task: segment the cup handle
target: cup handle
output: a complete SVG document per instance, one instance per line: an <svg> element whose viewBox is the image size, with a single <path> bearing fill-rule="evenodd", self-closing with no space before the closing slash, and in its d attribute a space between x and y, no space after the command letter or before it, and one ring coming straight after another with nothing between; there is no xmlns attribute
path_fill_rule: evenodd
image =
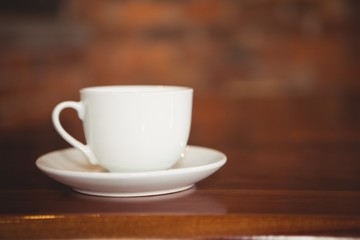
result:
<svg viewBox="0 0 360 240"><path fill-rule="evenodd" d="M90 163L93 164L98 164L98 162L96 158L90 149L89 146L82 143L77 140L68 133L62 126L60 122L60 112L66 108L70 108L75 109L80 119L83 120L84 114L84 108L82 102L66 101L60 103L56 105L52 113L52 119L54 127L63 139L67 141L69 144L78 149L82 152L87 156Z"/></svg>

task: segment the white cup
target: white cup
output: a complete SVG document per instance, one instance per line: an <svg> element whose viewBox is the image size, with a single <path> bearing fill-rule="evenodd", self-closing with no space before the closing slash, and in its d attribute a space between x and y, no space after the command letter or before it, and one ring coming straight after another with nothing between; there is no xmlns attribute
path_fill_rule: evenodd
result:
<svg viewBox="0 0 360 240"><path fill-rule="evenodd" d="M80 89L81 102L67 101L59 103L54 109L52 115L53 124L60 135L70 144L84 153L91 164L99 164L111 172L135 172L168 169L173 165L183 156L187 143L190 131L191 122L193 89L187 87L167 86L101 86ZM83 123L86 145L77 140L64 130L59 119L61 111L66 108L72 108L76 110Z"/></svg>

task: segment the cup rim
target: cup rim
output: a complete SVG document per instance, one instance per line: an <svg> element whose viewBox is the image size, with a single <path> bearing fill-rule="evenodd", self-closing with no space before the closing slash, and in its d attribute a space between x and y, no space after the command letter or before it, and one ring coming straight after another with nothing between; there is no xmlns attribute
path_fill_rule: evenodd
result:
<svg viewBox="0 0 360 240"><path fill-rule="evenodd" d="M188 91L192 91L194 90L190 87L183 86L165 85L104 85L100 86L97 86L87 87L80 90L80 93L107 93L105 94L114 93L134 94L159 93L179 92Z"/></svg>

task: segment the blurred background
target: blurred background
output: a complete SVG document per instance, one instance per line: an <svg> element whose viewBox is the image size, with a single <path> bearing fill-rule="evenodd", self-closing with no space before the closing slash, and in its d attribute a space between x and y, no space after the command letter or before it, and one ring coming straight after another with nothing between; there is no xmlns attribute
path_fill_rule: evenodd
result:
<svg viewBox="0 0 360 240"><path fill-rule="evenodd" d="M1 0L0 8L0 158L10 162L18 154L32 152L25 161L33 165L36 155L70 146L55 132L50 119L51 111L58 102L66 100L79 100L79 89L87 86L135 84L186 85L194 88L195 92L190 144L216 148L225 152L249 150L307 148L314 148L319 153L329 154L334 146L343 147L344 154L351 152L354 158L359 158L360 136L360 1L354 0L131 0L31 0ZM83 139L81 124L75 113L70 110L63 113L62 120L66 129L78 138Z"/></svg>

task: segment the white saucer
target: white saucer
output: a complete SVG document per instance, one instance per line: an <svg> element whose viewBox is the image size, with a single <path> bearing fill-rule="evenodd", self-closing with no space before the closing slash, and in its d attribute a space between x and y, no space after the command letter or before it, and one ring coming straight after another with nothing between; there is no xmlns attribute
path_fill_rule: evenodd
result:
<svg viewBox="0 0 360 240"><path fill-rule="evenodd" d="M184 157L174 166L171 169L158 171L142 172L122 173L106 172L103 168L89 164L85 157L79 150L72 148L51 152L44 155L37 159L36 163L37 167L47 175L55 180L71 187L76 191L87 194L101 196L123 197L146 196L164 194L176 192L191 188L194 184L202 180L212 174L225 164L226 160L225 154L216 150L208 148L193 146L188 146Z"/></svg>

